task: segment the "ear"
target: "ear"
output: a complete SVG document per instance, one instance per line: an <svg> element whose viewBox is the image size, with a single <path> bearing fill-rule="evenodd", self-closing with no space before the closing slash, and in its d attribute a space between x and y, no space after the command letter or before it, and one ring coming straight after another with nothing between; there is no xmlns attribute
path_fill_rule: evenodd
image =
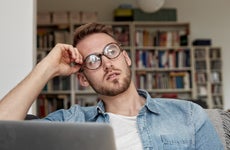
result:
<svg viewBox="0 0 230 150"><path fill-rule="evenodd" d="M85 86L89 86L89 83L87 79L83 73L77 73L77 77L81 85L87 87Z"/></svg>
<svg viewBox="0 0 230 150"><path fill-rule="evenodd" d="M128 54L124 49L122 52L129 67L130 65L131 67L131 60Z"/></svg>

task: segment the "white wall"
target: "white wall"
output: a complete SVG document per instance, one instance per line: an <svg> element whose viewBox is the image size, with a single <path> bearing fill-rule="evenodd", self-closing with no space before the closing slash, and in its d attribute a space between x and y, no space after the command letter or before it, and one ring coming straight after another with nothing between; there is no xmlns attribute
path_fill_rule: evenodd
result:
<svg viewBox="0 0 230 150"><path fill-rule="evenodd" d="M164 7L173 8L177 8L178 16L178 21L183 22L191 22L191 41L195 38L211 38L214 46L221 46L223 49L223 65L224 91L225 109L230 109L230 102L227 97L230 97L230 71L228 71L228 64L230 64L230 49L229 51L230 43L230 20L229 16L230 12L229 5L230 7L230 0L171 0L166 0ZM113 18L113 11L119 4L124 3L132 4L136 8L136 0L99 0L101 1L93 0L38 0L38 11L72 11L70 10L98 11L99 17L99 21L111 21Z"/></svg>
<svg viewBox="0 0 230 150"><path fill-rule="evenodd" d="M30 72L33 66L34 62L35 50L36 46L35 39L36 24L35 20L36 12L36 5L35 0L25 0L21 1L15 0L0 0L0 16L1 20L0 27L0 67L1 71L0 76L0 99Z"/></svg>

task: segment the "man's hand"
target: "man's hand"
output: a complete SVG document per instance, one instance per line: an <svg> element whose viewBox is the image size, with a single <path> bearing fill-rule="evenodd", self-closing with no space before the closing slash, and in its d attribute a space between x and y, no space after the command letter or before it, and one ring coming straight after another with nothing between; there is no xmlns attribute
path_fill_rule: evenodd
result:
<svg viewBox="0 0 230 150"><path fill-rule="evenodd" d="M52 77L56 76L65 75L70 75L78 71L79 71L80 68L82 63L83 63L83 59L82 56L77 49L71 45L65 44L57 44L50 52L41 62L42 63L48 66L49 66L50 69L53 70Z"/></svg>

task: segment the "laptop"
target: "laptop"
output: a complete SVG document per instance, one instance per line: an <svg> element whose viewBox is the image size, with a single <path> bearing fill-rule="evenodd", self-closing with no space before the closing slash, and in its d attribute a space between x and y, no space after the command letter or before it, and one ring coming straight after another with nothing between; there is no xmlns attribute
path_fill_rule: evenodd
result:
<svg viewBox="0 0 230 150"><path fill-rule="evenodd" d="M94 123L65 123L57 122L35 121L0 121L0 150L115 150L115 144L114 135L112 127L108 124Z"/></svg>

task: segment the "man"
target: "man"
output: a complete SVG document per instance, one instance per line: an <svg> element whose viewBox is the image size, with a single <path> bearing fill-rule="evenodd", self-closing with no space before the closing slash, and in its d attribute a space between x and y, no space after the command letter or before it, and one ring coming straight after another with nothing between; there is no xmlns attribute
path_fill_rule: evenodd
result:
<svg viewBox="0 0 230 150"><path fill-rule="evenodd" d="M131 61L126 51L121 48L118 41L113 37L111 28L101 24L93 23L81 26L77 29L75 34L73 46L65 44L57 44L52 50L32 71L29 75L0 101L0 119L15 120L23 120L28 110L44 86L51 78L61 75L68 75L76 73L79 81L82 86L91 86L98 94L100 100L97 106L93 107L82 107L75 105L67 110L59 110L48 115L44 120L70 122L99 122L110 123L114 129L117 149L168 149L172 150L187 149L198 149L207 150L212 149L214 150L223 149L222 145L214 128L201 107L191 102L179 100L161 99L152 99L148 93L144 90L137 90L134 84L131 80L131 70L130 72Z"/></svg>

